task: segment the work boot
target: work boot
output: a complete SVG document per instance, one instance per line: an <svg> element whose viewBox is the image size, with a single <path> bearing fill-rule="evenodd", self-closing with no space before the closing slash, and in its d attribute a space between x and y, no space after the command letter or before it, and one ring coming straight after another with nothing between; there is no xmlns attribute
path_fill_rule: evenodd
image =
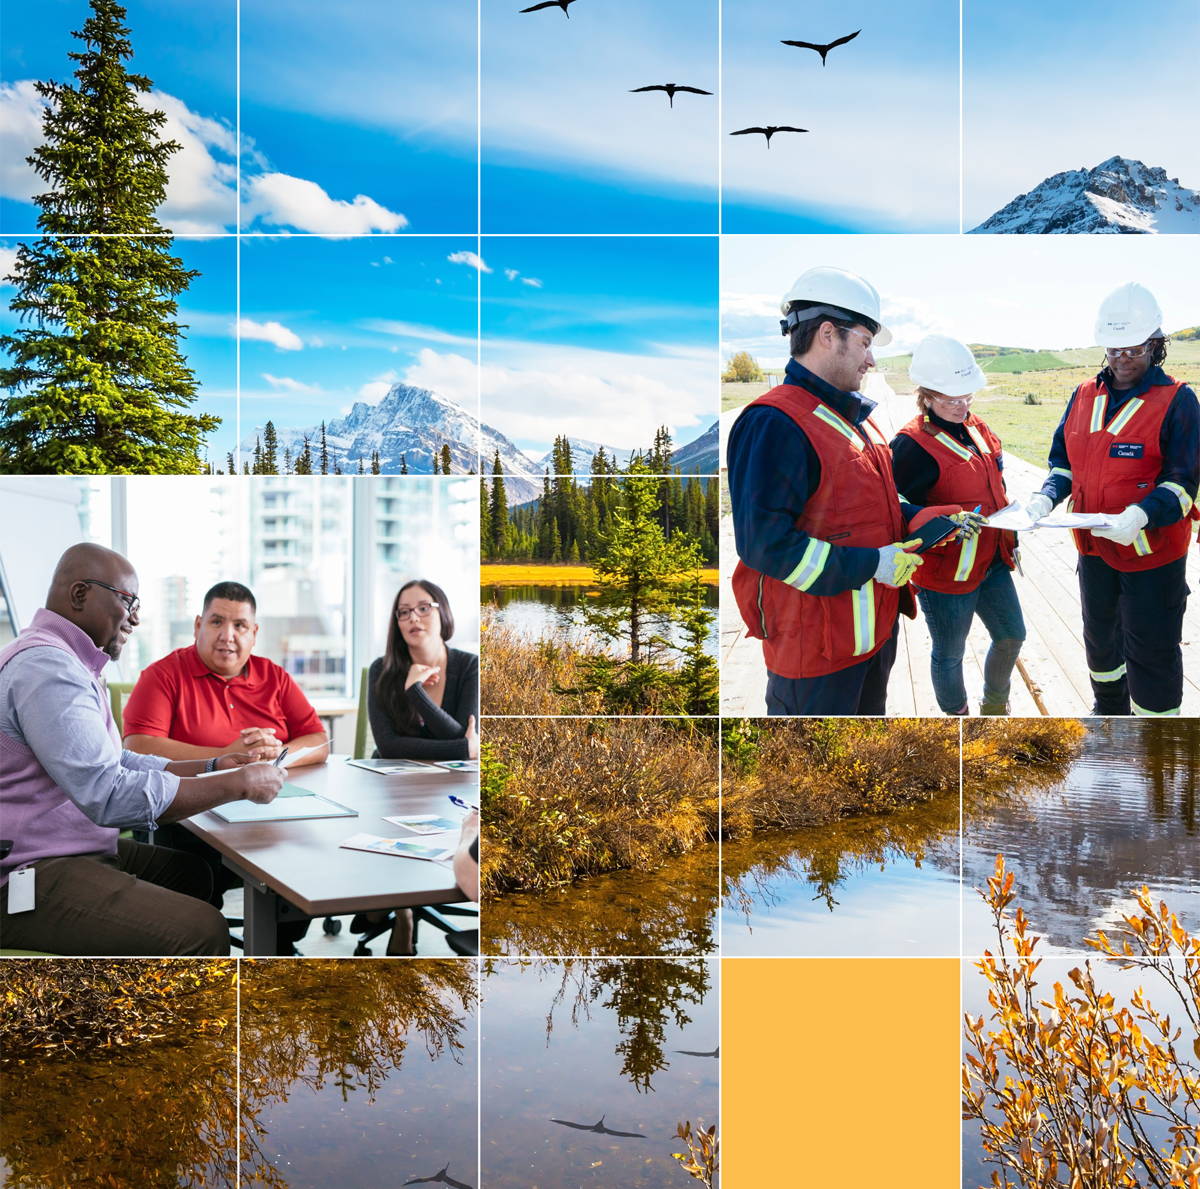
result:
<svg viewBox="0 0 1200 1189"><path fill-rule="evenodd" d="M1010 703L1006 701L1004 704L981 702L979 712L980 716L1008 716L1011 714Z"/></svg>

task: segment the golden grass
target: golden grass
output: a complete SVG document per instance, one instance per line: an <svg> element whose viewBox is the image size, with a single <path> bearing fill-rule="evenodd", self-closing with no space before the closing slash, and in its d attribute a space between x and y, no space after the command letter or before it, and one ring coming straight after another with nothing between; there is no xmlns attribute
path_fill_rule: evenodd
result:
<svg viewBox="0 0 1200 1189"><path fill-rule="evenodd" d="M649 870L718 836L719 766L716 739L677 720L617 719L518 719L486 722L488 760L485 764L481 877L484 895L519 889L546 889L583 876L621 869Z"/></svg>
<svg viewBox="0 0 1200 1189"><path fill-rule="evenodd" d="M1088 730L1078 719L1046 719L987 718L963 723L963 783L1007 776L1033 766L1061 765L1077 755Z"/></svg>
<svg viewBox="0 0 1200 1189"><path fill-rule="evenodd" d="M480 567L480 582L482 586L492 585L499 586L596 586L596 571L589 565L483 563ZM701 570L701 581L707 585L716 586L720 580L716 567Z"/></svg>
<svg viewBox="0 0 1200 1189"><path fill-rule="evenodd" d="M758 730L758 739L740 748L724 742L722 833L728 839L740 839L764 829L790 829L821 825L852 814L889 812L900 807L925 802L940 793L958 789L959 775L958 723L934 719L795 719L787 720L725 720L722 732L745 730L740 724L749 722L751 732Z"/></svg>

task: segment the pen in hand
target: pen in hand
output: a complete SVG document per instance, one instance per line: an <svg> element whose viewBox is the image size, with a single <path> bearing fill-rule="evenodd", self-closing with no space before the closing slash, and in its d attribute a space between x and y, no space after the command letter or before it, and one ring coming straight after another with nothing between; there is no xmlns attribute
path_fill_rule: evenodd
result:
<svg viewBox="0 0 1200 1189"><path fill-rule="evenodd" d="M285 746L273 762L273 766L280 767L289 750L289 746Z"/></svg>

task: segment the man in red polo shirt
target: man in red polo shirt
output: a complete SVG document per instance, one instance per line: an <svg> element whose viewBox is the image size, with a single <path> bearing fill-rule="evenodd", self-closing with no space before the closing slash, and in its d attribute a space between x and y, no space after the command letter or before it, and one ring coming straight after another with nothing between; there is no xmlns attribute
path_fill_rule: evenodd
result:
<svg viewBox="0 0 1200 1189"><path fill-rule="evenodd" d="M279 664L252 654L258 631L255 599L250 589L236 582L221 582L207 592L201 615L196 617L194 646L178 649L146 668L131 694L123 715L124 740L127 750L179 760L224 755L231 743L260 759L273 760L286 744L292 754L306 747L324 747L329 741L317 714L290 675ZM298 761L299 765L324 762L329 751L319 750Z"/></svg>

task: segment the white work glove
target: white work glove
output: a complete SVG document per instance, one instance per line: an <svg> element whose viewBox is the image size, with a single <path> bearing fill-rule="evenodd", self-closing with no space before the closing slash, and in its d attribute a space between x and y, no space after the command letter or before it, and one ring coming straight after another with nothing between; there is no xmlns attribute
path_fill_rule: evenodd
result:
<svg viewBox="0 0 1200 1189"><path fill-rule="evenodd" d="M1027 509L1035 522L1048 515L1053 509L1053 503L1048 496L1040 491L1031 496Z"/></svg>
<svg viewBox="0 0 1200 1189"><path fill-rule="evenodd" d="M914 553L906 552L920 544L919 538L908 541L887 546L879 549L879 563L873 576L875 580L891 587L900 587L908 583L917 567L923 564L923 559Z"/></svg>
<svg viewBox="0 0 1200 1189"><path fill-rule="evenodd" d="M1120 514L1116 524L1109 528L1095 528L1091 530L1093 536L1107 539L1124 546L1131 546L1148 521L1148 516L1139 505L1131 505Z"/></svg>

